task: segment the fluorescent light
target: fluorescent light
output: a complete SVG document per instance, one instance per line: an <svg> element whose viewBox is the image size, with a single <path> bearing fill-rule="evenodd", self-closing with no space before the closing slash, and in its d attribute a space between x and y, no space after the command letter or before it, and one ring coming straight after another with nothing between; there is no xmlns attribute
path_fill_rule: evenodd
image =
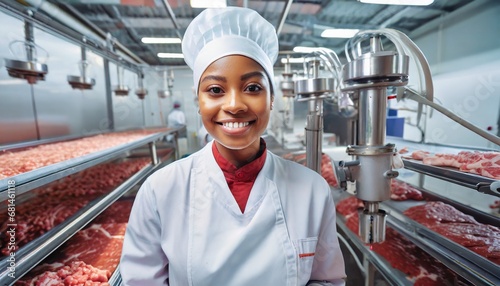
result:
<svg viewBox="0 0 500 286"><path fill-rule="evenodd" d="M144 43L149 44L179 44L181 43L181 39L177 38L160 38L148 37L144 37L140 40Z"/></svg>
<svg viewBox="0 0 500 286"><path fill-rule="evenodd" d="M304 63L305 59L301 57L299 58L289 58L287 62L287 60L287 58L282 58L281 61L282 64L286 64L288 62L289 63Z"/></svg>
<svg viewBox="0 0 500 286"><path fill-rule="evenodd" d="M433 0L357 0L363 3L372 4L376 4L395 5L403 5L422 6L426 6L431 4L435 1Z"/></svg>
<svg viewBox="0 0 500 286"><path fill-rule="evenodd" d="M184 58L183 54L181 53L159 53L156 55L160 58Z"/></svg>
<svg viewBox="0 0 500 286"><path fill-rule="evenodd" d="M222 8L227 7L227 5L226 0L190 0L190 4L192 8Z"/></svg>
<svg viewBox="0 0 500 286"><path fill-rule="evenodd" d="M359 32L359 29L326 29L321 33L321 37L328 38L352 38L355 34Z"/></svg>
<svg viewBox="0 0 500 286"><path fill-rule="evenodd" d="M310 47L298 46L293 48L293 51L297 53L311 53L320 50L321 48L314 47Z"/></svg>

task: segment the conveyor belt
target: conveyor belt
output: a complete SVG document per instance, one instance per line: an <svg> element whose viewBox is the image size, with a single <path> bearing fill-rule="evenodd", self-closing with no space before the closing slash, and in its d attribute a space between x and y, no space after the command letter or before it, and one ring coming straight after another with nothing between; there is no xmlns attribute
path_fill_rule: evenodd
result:
<svg viewBox="0 0 500 286"><path fill-rule="evenodd" d="M413 285L413 282L408 279L405 274L398 270L393 268L385 259L373 251L370 250L346 225L342 216L337 214L337 224L339 228L343 233L347 234L351 241L354 245L363 255L365 259L372 263L387 281L393 285L403 286L406 285Z"/></svg>
<svg viewBox="0 0 500 286"><path fill-rule="evenodd" d="M156 141L163 137L167 134L176 131L174 129L163 132L155 133L138 140L111 148L79 157L53 164L11 177L0 180L0 201L7 200L8 185L8 181L15 181L15 189L16 197L33 189L91 167L120 156L121 155L136 148Z"/></svg>
<svg viewBox="0 0 500 286"><path fill-rule="evenodd" d="M412 170L420 173L434 177L453 183L476 190L483 193L500 197L500 190L492 187L490 188L491 184L497 180L489 178L469 173L462 172L452 168L441 167L428 165L422 163L421 161L406 159L402 158L406 169Z"/></svg>
<svg viewBox="0 0 500 286"><path fill-rule="evenodd" d="M434 257L448 267L475 285L500 285L500 266L496 264L460 245L408 218L402 213L411 205L415 205L421 203L409 202L404 202L388 201L381 204L381 208L388 212L388 224L411 241L416 245Z"/></svg>
<svg viewBox="0 0 500 286"><path fill-rule="evenodd" d="M40 237L30 242L17 251L15 256L16 268L15 266L16 277L18 278L24 275L75 234L125 193L148 175L155 167L151 165L148 165L131 177L117 188L105 196L91 202L72 216ZM0 265L2 272L0 275L0 285L9 285L14 282L8 275L7 268L9 264L8 257L6 257L0 261Z"/></svg>

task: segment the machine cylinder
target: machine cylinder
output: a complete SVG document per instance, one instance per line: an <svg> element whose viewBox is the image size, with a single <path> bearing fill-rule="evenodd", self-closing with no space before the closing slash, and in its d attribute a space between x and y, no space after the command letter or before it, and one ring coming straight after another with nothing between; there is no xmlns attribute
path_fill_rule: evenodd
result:
<svg viewBox="0 0 500 286"><path fill-rule="evenodd" d="M386 128L385 129L386 121L386 88L371 88L369 89L362 89L359 91L358 132L358 145L367 146L380 146L384 144Z"/></svg>

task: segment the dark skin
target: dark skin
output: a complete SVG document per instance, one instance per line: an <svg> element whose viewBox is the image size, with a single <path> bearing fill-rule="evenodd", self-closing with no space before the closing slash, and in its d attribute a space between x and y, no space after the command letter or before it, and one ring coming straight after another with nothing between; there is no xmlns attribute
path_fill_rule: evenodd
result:
<svg viewBox="0 0 500 286"><path fill-rule="evenodd" d="M208 66L201 76L198 91L198 96L200 112L204 126L215 140L216 147L222 156L237 167L241 167L255 159L258 154L260 146L260 137L266 129L269 121L272 103L274 98L271 91L270 81L264 69L255 61L250 58L239 55L231 55L220 58Z"/></svg>

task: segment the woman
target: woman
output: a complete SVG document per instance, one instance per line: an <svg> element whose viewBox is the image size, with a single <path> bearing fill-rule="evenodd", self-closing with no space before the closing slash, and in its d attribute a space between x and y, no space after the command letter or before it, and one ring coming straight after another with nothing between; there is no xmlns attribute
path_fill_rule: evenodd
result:
<svg viewBox="0 0 500 286"><path fill-rule="evenodd" d="M120 268L124 285L344 285L344 263L336 234L335 208L328 184L320 175L298 164L283 159L266 150L265 141L260 137L267 127L273 102L273 64L277 58L278 42L274 28L256 12L245 8L232 7L223 9L207 9L194 19L186 31L182 46L186 63L193 69L194 83L199 99L199 110L204 126L214 139L201 150L169 165L151 175L138 192L130 218L125 238Z"/></svg>

